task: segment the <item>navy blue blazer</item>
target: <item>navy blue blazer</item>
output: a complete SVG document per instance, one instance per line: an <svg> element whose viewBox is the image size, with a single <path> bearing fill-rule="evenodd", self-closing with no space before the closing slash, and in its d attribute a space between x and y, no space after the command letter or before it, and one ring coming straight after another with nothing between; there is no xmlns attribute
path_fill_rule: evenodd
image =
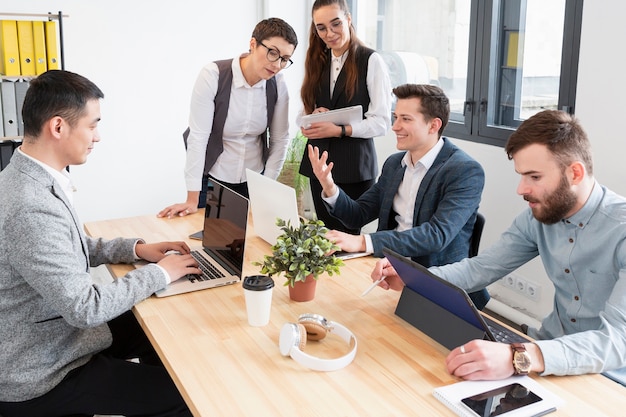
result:
<svg viewBox="0 0 626 417"><path fill-rule="evenodd" d="M387 247L427 267L444 265L458 261L468 256L470 240L484 185L484 172L480 164L444 137L443 147L422 181L415 200L413 228L400 232L394 230L397 225L393 208L393 200L404 177L405 168L401 162L406 152L400 152L392 155L385 161L379 180L355 202L341 190L333 209L327 205L330 214L342 221L348 228L359 228L378 218L378 230L370 235L372 240L375 256L383 256L382 249Z"/></svg>

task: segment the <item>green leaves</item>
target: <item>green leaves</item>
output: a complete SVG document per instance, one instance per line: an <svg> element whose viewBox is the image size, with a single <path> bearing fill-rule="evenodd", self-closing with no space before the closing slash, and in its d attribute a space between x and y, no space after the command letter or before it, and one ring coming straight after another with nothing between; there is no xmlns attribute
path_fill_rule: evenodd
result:
<svg viewBox="0 0 626 417"><path fill-rule="evenodd" d="M290 222L286 222L282 219L277 219L276 223L283 232L277 239L276 244L272 246L272 255L266 255L263 262L253 262L254 265L261 266L261 273L272 275L283 273L287 279L285 285L293 285L297 281L304 281L308 275L313 275L315 279L325 272L331 275L340 273L339 267L344 265L342 260L327 253L340 249L326 238L325 234L329 231L321 220L302 221L298 227L291 226Z"/></svg>

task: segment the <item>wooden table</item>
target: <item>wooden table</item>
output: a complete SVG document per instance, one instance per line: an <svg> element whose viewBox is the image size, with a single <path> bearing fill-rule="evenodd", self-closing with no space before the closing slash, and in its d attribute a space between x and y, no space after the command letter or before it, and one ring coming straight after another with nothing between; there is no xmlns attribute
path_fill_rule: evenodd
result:
<svg viewBox="0 0 626 417"><path fill-rule="evenodd" d="M394 312L400 293L375 289L365 297L359 296L371 282L369 275L376 259L367 257L347 261L339 276L322 276L318 282L315 300L303 303L290 301L283 277L276 277L270 323L264 327L252 327L247 324L244 295L240 284L164 298L151 297L135 306L135 313L195 416L453 416L452 412L432 396L433 388L458 381L446 372L444 360L448 350L396 316ZM279 332L285 322L295 322L301 313L316 313L347 326L358 338L358 350L354 362L342 370L327 373L308 370L290 358L281 356L278 347ZM626 389L599 374L571 377L536 377L539 382L566 401L553 416L620 416L626 409ZM188 240L187 235L202 229L204 215L200 212L183 218L160 219L152 215L87 223L84 228L93 237L141 237L150 242L165 240L184 240L196 247L200 241ZM253 234L247 238L243 275L257 274L259 268L250 264L269 252L269 245ZM330 358L343 354L349 348L337 340L307 343L306 352ZM114 265L109 268L115 276L123 276L132 266Z"/></svg>

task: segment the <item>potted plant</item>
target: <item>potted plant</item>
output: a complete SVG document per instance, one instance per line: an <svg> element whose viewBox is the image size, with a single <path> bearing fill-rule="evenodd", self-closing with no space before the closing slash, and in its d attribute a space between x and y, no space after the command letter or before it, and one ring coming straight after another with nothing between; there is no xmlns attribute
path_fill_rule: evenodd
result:
<svg viewBox="0 0 626 417"><path fill-rule="evenodd" d="M291 140L288 147L285 160L280 174L279 173L278 181L295 189L297 199L299 215L304 218L303 199L303 195L308 186L308 178L300 174L299 173L300 164L304 153L306 150L307 139L299 130L297 135L293 138Z"/></svg>
<svg viewBox="0 0 626 417"><path fill-rule="evenodd" d="M328 253L340 249L324 236L328 230L321 220L302 220L300 225L295 227L281 219L277 219L276 223L283 232L272 247L272 255L265 255L263 262L253 262L256 266L261 266L261 274L277 275L283 273L286 279L285 286L289 285L290 298L296 301L308 301L314 298L316 282L320 275L326 272L331 275L340 273L339 268L344 265L342 260ZM308 291L304 294L299 294L301 290Z"/></svg>

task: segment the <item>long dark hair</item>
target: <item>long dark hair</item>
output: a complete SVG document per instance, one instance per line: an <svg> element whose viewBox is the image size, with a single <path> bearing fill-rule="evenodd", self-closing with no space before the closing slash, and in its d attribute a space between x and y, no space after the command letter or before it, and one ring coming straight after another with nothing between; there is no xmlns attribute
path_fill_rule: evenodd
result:
<svg viewBox="0 0 626 417"><path fill-rule="evenodd" d="M312 113L316 106L316 96L321 80L323 69L327 66L330 59L330 54L323 40L319 36L314 23L312 20L309 35L309 47L306 54L305 65L305 74L301 91L301 96L306 115ZM352 99L354 96L359 77L359 73L356 60L357 50L365 45L357 38L353 25L351 23L349 27L350 38L347 58L343 68L346 74L346 92L348 99ZM346 17L350 15L346 0L316 0L312 7L312 15L318 9L325 6L337 5L345 13Z"/></svg>

